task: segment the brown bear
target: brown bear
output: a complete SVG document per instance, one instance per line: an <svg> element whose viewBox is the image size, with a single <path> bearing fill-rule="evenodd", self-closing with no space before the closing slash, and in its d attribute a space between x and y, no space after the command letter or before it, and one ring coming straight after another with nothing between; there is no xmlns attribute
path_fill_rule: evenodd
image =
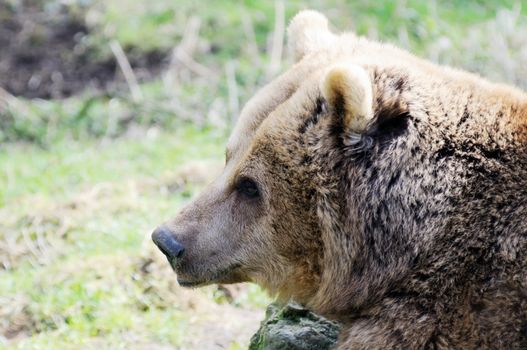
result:
<svg viewBox="0 0 527 350"><path fill-rule="evenodd" d="M474 75L425 61L393 46L374 42L350 33L338 35L329 32L326 17L314 11L302 11L291 22L287 32L297 63L261 90L244 107L227 146L225 167L221 176L175 218L153 232L153 240L167 256L181 286L200 286L212 283L255 282L283 300L291 298L322 315L338 320L344 324L337 349L527 349L527 94L512 87L492 83Z"/></svg>

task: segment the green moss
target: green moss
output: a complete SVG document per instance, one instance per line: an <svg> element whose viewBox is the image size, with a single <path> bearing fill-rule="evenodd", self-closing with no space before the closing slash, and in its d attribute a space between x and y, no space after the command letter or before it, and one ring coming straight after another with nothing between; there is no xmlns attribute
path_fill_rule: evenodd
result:
<svg viewBox="0 0 527 350"><path fill-rule="evenodd" d="M294 303L290 303L282 307L275 304L271 304L266 311L266 317L259 330L252 338L249 346L249 350L322 350L331 348L336 342L340 331L340 326L309 311Z"/></svg>

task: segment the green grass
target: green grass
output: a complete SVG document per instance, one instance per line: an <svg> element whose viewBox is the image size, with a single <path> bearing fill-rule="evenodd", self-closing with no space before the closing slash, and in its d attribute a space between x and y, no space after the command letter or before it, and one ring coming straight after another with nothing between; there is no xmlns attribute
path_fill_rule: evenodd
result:
<svg viewBox="0 0 527 350"><path fill-rule="evenodd" d="M28 144L17 144L0 151L0 162L3 166L3 171L0 175L0 203L3 204L24 194L40 194L52 199L56 196L78 192L80 188L94 185L99 182L114 181L125 181L138 175L146 177L162 176L166 172L176 168L189 160L205 158L222 158L225 135L211 130L185 126L169 134L156 131L154 136L137 139L131 138L97 141L89 140L73 141L69 139L63 139L44 149Z"/></svg>
<svg viewBox="0 0 527 350"><path fill-rule="evenodd" d="M108 40L118 40L125 49L169 51L182 40L190 18L198 18L201 24L193 59L208 69L210 74L202 75L180 65L172 66L165 76L140 85L142 100L133 100L126 87L103 93L90 91L59 101L13 99L0 113L0 349L149 349L159 345L187 349L202 348L216 337L226 333L225 349L243 349L270 299L257 286L245 286L230 295L214 287L191 291L179 288L169 267L150 242L149 234L156 225L171 217L204 186L221 166L226 138L232 125L231 118L237 111L231 108L225 66L233 65L238 91L236 98L241 105L267 80L270 40L274 26L275 4L271 1L173 1L83 0L70 3L79 16L85 16L91 31L84 44L95 48L100 57L111 55ZM526 86L527 72L520 64L527 31L527 9L514 0L496 1L376 1L311 0L285 3L286 20L303 8L314 8L326 13L336 31L352 28L360 34L395 43L431 59L476 71L495 79ZM251 44L247 24L254 33L255 42ZM282 69L290 64L289 57L283 57ZM505 43L505 49L495 47L495 42ZM58 1L48 1L46 6L57 5Z"/></svg>

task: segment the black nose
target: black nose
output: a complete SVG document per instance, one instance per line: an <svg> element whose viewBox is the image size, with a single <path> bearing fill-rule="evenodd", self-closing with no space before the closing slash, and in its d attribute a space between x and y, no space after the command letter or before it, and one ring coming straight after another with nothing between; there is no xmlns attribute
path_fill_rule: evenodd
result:
<svg viewBox="0 0 527 350"><path fill-rule="evenodd" d="M159 226L152 234L152 240L169 260L180 258L183 254L185 249L182 244L177 241L175 237L170 230L163 226Z"/></svg>

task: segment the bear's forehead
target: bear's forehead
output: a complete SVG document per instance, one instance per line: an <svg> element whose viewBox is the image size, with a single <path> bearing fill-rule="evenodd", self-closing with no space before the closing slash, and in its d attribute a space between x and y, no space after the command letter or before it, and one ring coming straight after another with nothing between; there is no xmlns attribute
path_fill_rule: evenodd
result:
<svg viewBox="0 0 527 350"><path fill-rule="evenodd" d="M247 103L241 113L228 141L226 151L228 158L237 158L247 151L253 143L267 137L269 133L275 134L289 128L295 124L295 119L300 119L306 117L306 112L314 108L314 103L319 95L319 84L321 73L324 69L324 63L320 60L310 60L300 62L258 91Z"/></svg>

